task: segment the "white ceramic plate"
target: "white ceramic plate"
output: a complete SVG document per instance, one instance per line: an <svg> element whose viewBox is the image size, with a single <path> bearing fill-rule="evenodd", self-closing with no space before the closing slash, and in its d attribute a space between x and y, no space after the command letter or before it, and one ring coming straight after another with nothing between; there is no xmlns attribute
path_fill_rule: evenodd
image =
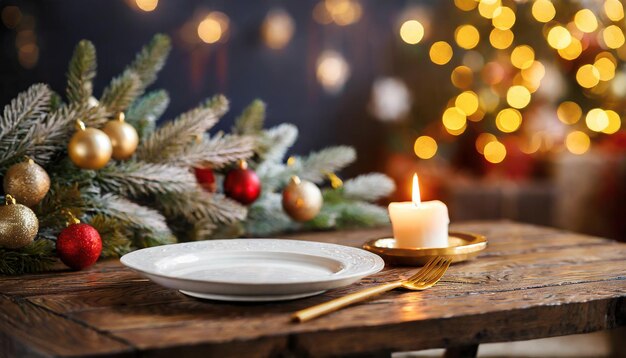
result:
<svg viewBox="0 0 626 358"><path fill-rule="evenodd" d="M384 262L379 256L361 249L325 243L278 239L234 239L193 242L169 245L144 249L124 255L120 260L124 265L141 273L153 281L168 288L178 289L183 293L194 297L233 301L272 301L292 299L314 295L330 289L348 285L366 276L380 271L384 266Z"/></svg>

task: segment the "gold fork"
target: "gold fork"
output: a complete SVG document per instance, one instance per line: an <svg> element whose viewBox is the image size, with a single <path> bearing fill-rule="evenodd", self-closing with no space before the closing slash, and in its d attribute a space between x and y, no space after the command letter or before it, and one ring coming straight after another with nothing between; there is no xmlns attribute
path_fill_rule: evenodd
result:
<svg viewBox="0 0 626 358"><path fill-rule="evenodd" d="M296 312L292 315L292 319L297 322L304 322L347 306L357 302L360 302L370 297L401 287L410 290L421 291L429 288L435 285L441 278L449 267L451 263L450 259L439 256L428 261L425 266L412 276L404 280L400 280L369 288L311 307Z"/></svg>

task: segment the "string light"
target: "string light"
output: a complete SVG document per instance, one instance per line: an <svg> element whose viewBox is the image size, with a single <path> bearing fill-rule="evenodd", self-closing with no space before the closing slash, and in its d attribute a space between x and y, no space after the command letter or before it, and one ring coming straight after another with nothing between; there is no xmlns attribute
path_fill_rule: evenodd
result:
<svg viewBox="0 0 626 358"><path fill-rule="evenodd" d="M496 117L496 127L501 131L505 133L510 133L516 131L520 126L522 121L522 117L521 113L517 110L513 108L505 108L498 113Z"/></svg>
<svg viewBox="0 0 626 358"><path fill-rule="evenodd" d="M492 20L492 24L496 29L505 30L512 28L516 20L516 16L514 12L511 8L507 7L499 7L494 11Z"/></svg>
<svg viewBox="0 0 626 358"><path fill-rule="evenodd" d="M584 88L590 88L596 86L599 82L600 78L600 74L597 68L592 65L588 64L580 67L576 74L576 79L580 86Z"/></svg>
<svg viewBox="0 0 626 358"><path fill-rule="evenodd" d="M555 49L559 50L560 49L564 49L568 47L572 41L572 37L569 31L563 26L558 25L551 28L548 33L547 38L548 44Z"/></svg>
<svg viewBox="0 0 626 358"><path fill-rule="evenodd" d="M526 45L521 45L516 47L515 47L511 53L510 57L512 65L520 69L523 69L531 66L535 58L534 55L534 50L530 46Z"/></svg>
<svg viewBox="0 0 626 358"><path fill-rule="evenodd" d="M574 20L575 26L581 31L587 33L591 33L597 29L598 25L597 19L594 13L589 9L583 9L578 11L575 15Z"/></svg>
<svg viewBox="0 0 626 358"><path fill-rule="evenodd" d="M617 0L606 0L604 4L604 8L606 16L613 21L621 21L624 17L624 13L623 6L621 2Z"/></svg>
<svg viewBox="0 0 626 358"><path fill-rule="evenodd" d="M613 79L615 75L615 65L613 61L606 57L601 57L594 62L593 66L598 69L599 75L599 79L602 81L609 81Z"/></svg>
<svg viewBox="0 0 626 358"><path fill-rule="evenodd" d="M453 53L452 47L448 43L444 41L439 41L432 44L429 52L429 56L432 62L439 65L444 65L450 61L452 57Z"/></svg>
<svg viewBox="0 0 626 358"><path fill-rule="evenodd" d="M566 60L573 60L577 58L581 55L582 51L582 43L576 38L572 36L570 44L566 47L557 51L560 57Z"/></svg>
<svg viewBox="0 0 626 358"><path fill-rule="evenodd" d="M414 145L414 151L417 156L422 159L429 159L433 157L436 153L438 148L436 141L432 137L428 136L420 136L415 140Z"/></svg>
<svg viewBox="0 0 626 358"><path fill-rule="evenodd" d="M408 20L403 23L400 28L400 36L402 40L408 44L415 44L419 43L422 39L424 35L424 27L419 21L415 20Z"/></svg>
<svg viewBox="0 0 626 358"><path fill-rule="evenodd" d="M608 123L607 127L601 131L606 134L613 134L617 132L621 127L621 119L619 115L619 114L612 110L606 110L605 112L607 115L608 119Z"/></svg>
<svg viewBox="0 0 626 358"><path fill-rule="evenodd" d="M529 91L526 87L520 85L516 85L511 87L507 90L507 94L506 96L508 104L512 107L520 109L526 107L529 103L531 99L531 95Z"/></svg>
<svg viewBox="0 0 626 358"><path fill-rule="evenodd" d="M577 155L581 155L585 153L589 150L590 146L590 140L589 136L585 133L581 131L572 131L566 136L565 143L567 150L572 153Z"/></svg>
<svg viewBox="0 0 626 358"><path fill-rule="evenodd" d="M225 14L220 12L215 11L208 14L199 24L197 29L197 33L200 39L204 42L208 44L216 43L219 41L224 41L229 27L229 19Z"/></svg>
<svg viewBox="0 0 626 358"><path fill-rule="evenodd" d="M580 106L576 103L571 101L567 101L560 103L557 109L557 116L560 121L566 124L574 124L578 122L582 115L582 110Z"/></svg>
<svg viewBox="0 0 626 358"><path fill-rule="evenodd" d="M477 29L473 25L465 24L467 25L462 25L458 27L455 31L455 39L460 48L467 49L471 49L477 46L480 39L480 35Z"/></svg>
<svg viewBox="0 0 626 358"><path fill-rule="evenodd" d="M514 39L514 34L510 29L503 30L497 29L499 28L494 28L490 33L489 39L490 43L494 48L499 49L505 49L509 47L512 43Z"/></svg>
<svg viewBox="0 0 626 358"><path fill-rule="evenodd" d="M503 144L498 141L491 141L484 146L484 157L488 162L496 164L502 162L505 158L507 154L506 148Z"/></svg>
<svg viewBox="0 0 626 358"><path fill-rule="evenodd" d="M445 128L453 131L457 131L462 129L466 125L467 119L466 121L466 116L464 112L458 108L454 107L450 107L443 112L442 121Z"/></svg>
<svg viewBox="0 0 626 358"><path fill-rule="evenodd" d="M546 23L550 21L554 18L556 14L556 10L554 6L551 1L547 0L537 0L533 3L531 11L534 18L539 22Z"/></svg>
<svg viewBox="0 0 626 358"><path fill-rule="evenodd" d="M494 14L495 13L497 9L501 7L501 0L480 0L479 4L478 5L479 14L485 18L489 19L493 18Z"/></svg>
<svg viewBox="0 0 626 358"><path fill-rule="evenodd" d="M472 91L465 91L457 96L455 100L455 107L459 109L467 116L474 114L478 110L479 106L479 102L478 97L476 93Z"/></svg>
<svg viewBox="0 0 626 358"><path fill-rule="evenodd" d="M611 25L607 27L602 31L602 38L607 47L612 49L616 49L624 45L625 41L624 33L622 31L617 25Z"/></svg>
<svg viewBox="0 0 626 358"><path fill-rule="evenodd" d="M594 108L587 113L585 120L587 127L591 130L596 132L600 132L606 129L609 125L609 120L608 116L606 112L600 108Z"/></svg>

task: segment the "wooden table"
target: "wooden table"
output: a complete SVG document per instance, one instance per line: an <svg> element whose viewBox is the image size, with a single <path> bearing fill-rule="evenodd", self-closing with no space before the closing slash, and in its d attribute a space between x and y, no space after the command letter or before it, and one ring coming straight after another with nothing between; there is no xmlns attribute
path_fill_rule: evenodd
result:
<svg viewBox="0 0 626 358"><path fill-rule="evenodd" d="M98 263L94 268L78 272L69 271L0 278L0 356L83 356L94 355L179 357L276 356L320 356L371 355L439 347L449 348L449 355L472 355L479 343L521 340L596 331L626 325L626 244L552 229L506 222L482 222L453 225L453 229L484 234L489 238L489 247L477 260L452 266L438 286L423 292L392 291L369 301L303 324L290 323L289 316L292 312L362 288L386 282L406 273L410 268L389 268L354 285L309 298L283 303L237 304L196 300L154 284L120 265L118 260ZM297 235L297 239L333 242L357 246L367 239L388 234L387 229Z"/></svg>

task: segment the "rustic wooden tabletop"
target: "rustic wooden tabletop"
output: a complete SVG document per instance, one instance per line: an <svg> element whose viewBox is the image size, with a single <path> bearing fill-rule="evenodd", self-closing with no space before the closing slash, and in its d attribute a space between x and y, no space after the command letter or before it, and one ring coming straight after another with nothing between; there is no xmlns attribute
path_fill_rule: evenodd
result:
<svg viewBox="0 0 626 358"><path fill-rule="evenodd" d="M77 272L65 271L0 278L0 356L80 356L103 355L130 356L217 356L328 356L388 354L392 352L441 347L449 348L451 353L471 355L479 343L530 339L603 330L626 324L626 244L552 229L507 222L481 222L452 225L455 231L467 231L487 235L489 248L475 260L452 266L438 286L423 292L393 291L307 323L297 324L288 321L292 312L362 288L389 281L407 273L411 268L388 268L353 285L314 297L281 303L226 303L198 300L159 286L120 265L117 260L101 262L89 269ZM343 232L328 232L298 235L292 238L330 242L358 246L368 239L389 234L389 228Z"/></svg>

